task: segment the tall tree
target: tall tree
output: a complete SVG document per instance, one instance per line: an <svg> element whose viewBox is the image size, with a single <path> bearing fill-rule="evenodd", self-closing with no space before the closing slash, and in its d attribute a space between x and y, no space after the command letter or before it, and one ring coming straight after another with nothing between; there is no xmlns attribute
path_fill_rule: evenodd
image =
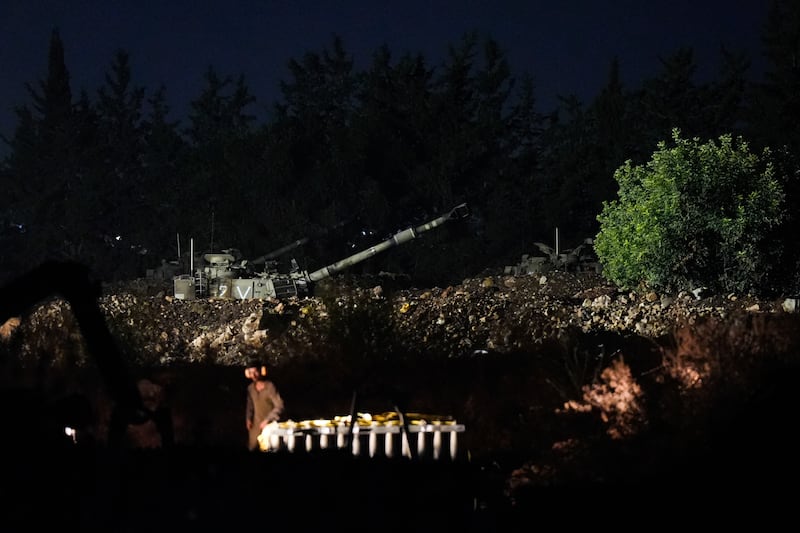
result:
<svg viewBox="0 0 800 533"><path fill-rule="evenodd" d="M578 245L584 239L593 234L596 228L595 218L599 210L606 178L604 158L598 143L597 122L594 110L585 106L575 95L561 97L558 119L544 134L544 177L537 192L544 200L542 211L550 243L555 229L558 228L562 247Z"/></svg>
<svg viewBox="0 0 800 533"><path fill-rule="evenodd" d="M631 157L632 146L631 129L627 99L621 79L618 59L614 58L611 63L607 82L595 100L592 105L597 125L597 142L604 158L607 162L603 170L609 175L609 181L613 182L611 176L616 168L626 159Z"/></svg>
<svg viewBox="0 0 800 533"><path fill-rule="evenodd" d="M130 183L135 182L141 168L142 136L142 109L145 93L144 88L133 86L128 52L120 49L114 57L110 71L105 74L105 85L98 90L97 112L99 121L99 131L103 162L114 186L128 188Z"/></svg>
<svg viewBox="0 0 800 533"><path fill-rule="evenodd" d="M708 137L714 137L727 133L740 134L744 133L745 103L747 88L746 76L751 64L749 59L744 52L734 52L723 47L720 52L721 56L721 65L718 75L708 86L704 98L704 116L706 127L704 134Z"/></svg>
<svg viewBox="0 0 800 533"><path fill-rule="evenodd" d="M487 174L486 179L491 184L486 194L485 205L481 206L478 198L472 199L471 204L477 204L472 219L476 234L472 238L477 246L485 250L487 254L474 254L470 262L482 261L481 268L488 268L497 265L499 260L507 264L530 251L533 242L543 238L545 225L544 210L546 203L542 195L543 187L542 135L546 128L548 119L538 111L533 80L530 76L524 76L520 83L513 101L507 104L506 129L500 134L504 146L506 165L498 165L497 172Z"/></svg>
<svg viewBox="0 0 800 533"><path fill-rule="evenodd" d="M248 109L257 101L251 93L242 74L234 80L231 76L221 77L213 67L209 67L204 76L205 86L199 96L191 102L191 108L187 133L192 144L197 147L212 147L220 141L227 141L244 136L250 133L255 117Z"/></svg>
<svg viewBox="0 0 800 533"><path fill-rule="evenodd" d="M764 81L755 85L751 94L750 105L748 116L751 127L751 136L763 145L777 148L785 145L796 153L800 153L800 134L796 126L800 118L800 5L794 0L773 0L762 33L763 52L768 62Z"/></svg>
<svg viewBox="0 0 800 533"><path fill-rule="evenodd" d="M79 201L81 185L78 171L81 134L78 130L73 107L69 73L64 59L64 47L58 30L54 29L50 36L47 77L36 84L25 84L32 104L17 107L18 125L11 143L13 151L7 162L11 177L10 197L18 201L14 209L25 216L30 230L22 260L28 264L39 262L48 257L80 259L83 230L73 216L70 202Z"/></svg>
<svg viewBox="0 0 800 533"><path fill-rule="evenodd" d="M478 53L479 37L473 32L463 36L460 42L449 47L448 58L442 67L441 72L434 80L434 128L428 140L432 147L433 158L421 172L412 177L412 183L424 203L436 209L453 203L457 195L468 190L476 170L472 165L474 155L471 151L475 144L479 99L475 72Z"/></svg>
<svg viewBox="0 0 800 533"><path fill-rule="evenodd" d="M179 132L180 121L169 119L171 109L167 103L166 88L162 84L147 100L149 109L142 122L143 137L145 146L144 153L144 164L147 168L168 169L174 172L178 156L185 145L184 141Z"/></svg>
<svg viewBox="0 0 800 533"><path fill-rule="evenodd" d="M154 258L174 257L174 235L180 226L180 220L185 216L182 211L189 208L183 200L186 186L181 173L181 165L185 158L186 144L179 131L180 121L169 119L170 109L166 102L166 88L161 85L147 100L146 113L141 122L142 136L142 176L139 193L145 197L145 204L150 214L146 219L160 221L159 225L146 225L142 240L149 250L148 257L152 264Z"/></svg>
<svg viewBox="0 0 800 533"><path fill-rule="evenodd" d="M464 201L470 205L476 230L487 238L480 243L489 245L491 254L500 251L512 236L503 233L508 218L494 216L502 212L503 187L515 185L516 157L521 151L516 142L526 135L525 127L520 128L521 122L531 118L531 107L515 106L512 98L516 84L504 52L495 40L472 33L465 34L459 42L449 47L447 59L432 80L431 114L429 131L425 139L430 154L427 161L417 168L410 181L419 203L433 211L445 209ZM478 255L465 244L467 240L454 238L453 233L463 226L458 224L428 238L416 261L418 272L429 276L454 270L436 249L446 250L451 259L459 258L464 263Z"/></svg>
<svg viewBox="0 0 800 533"><path fill-rule="evenodd" d="M361 105L356 126L357 143L362 147L365 163L364 173L373 179L377 190L364 206L368 218L380 227L397 225L420 207L409 186L409 177L415 174L420 165L425 165L431 156L431 148L427 140L434 122L431 112L431 81L433 72L426 64L423 55L406 53L393 64L390 50L384 45L374 54L372 64L366 73L362 92L359 97Z"/></svg>
<svg viewBox="0 0 800 533"><path fill-rule="evenodd" d="M220 76L213 67L209 67L204 75L205 85L199 96L192 101L186 133L190 145L182 166L185 178L184 189L187 202L195 207L181 222L180 232L195 232L199 228L208 228L197 236L199 246L216 249L233 246L242 246L249 240L248 233L247 211L242 204L252 193L254 159L262 155L251 145L252 127L255 117L249 110L256 100L242 75L234 80L231 76Z"/></svg>
<svg viewBox="0 0 800 533"><path fill-rule="evenodd" d="M646 81L643 86L640 102L641 108L636 111L643 126L642 136L649 151L662 139L668 136L673 128L678 128L691 136L699 134L704 128L704 112L702 96L694 80L697 68L692 49L683 47L665 58L661 58L662 70L656 77Z"/></svg>
<svg viewBox="0 0 800 533"><path fill-rule="evenodd" d="M103 218L103 226L114 233L114 237L121 235L126 240L139 224L143 216L137 211L144 203L144 192L141 181L143 172L142 163L142 107L144 99L144 88L133 86L128 53L120 49L115 55L110 68L105 77L105 85L99 88L96 109L98 123L97 158L94 162L98 189L108 193L101 196L102 206L99 212Z"/></svg>
<svg viewBox="0 0 800 533"><path fill-rule="evenodd" d="M279 179L278 188L296 195L297 210L308 214L309 219L304 222L306 232L315 232L338 224L361 211L361 191L366 189L363 168L364 156L359 150L352 131L361 79L354 71L352 57L347 52L340 36L334 36L332 44L321 52L309 52L300 59L291 59L288 64L291 80L280 82L284 103L277 105L273 135L282 138L280 146L291 172Z"/></svg>
<svg viewBox="0 0 800 533"><path fill-rule="evenodd" d="M51 36L48 57L48 70L46 79L39 82L39 91L35 90L29 83L27 87L36 109L40 113L41 119L42 133L46 142L57 142L70 133L68 126L72 113L72 94L70 86L70 76L65 63L63 46L58 29L53 29Z"/></svg>

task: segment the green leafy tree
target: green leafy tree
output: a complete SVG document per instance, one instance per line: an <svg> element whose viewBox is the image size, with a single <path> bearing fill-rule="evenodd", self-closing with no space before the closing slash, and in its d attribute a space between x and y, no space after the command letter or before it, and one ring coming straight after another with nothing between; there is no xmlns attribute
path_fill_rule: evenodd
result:
<svg viewBox="0 0 800 533"><path fill-rule="evenodd" d="M768 237L785 216L783 207L784 193L780 181L776 178L770 150L765 150L759 155L751 152L747 143L740 138L734 140L730 134L702 144L698 138L685 139L674 129L672 147L662 140L650 161L643 165L635 165L628 161L614 173L619 186L618 199L604 203L595 248L607 278L622 286L644 285L669 290L685 289L702 285L716 290L761 292L766 286L774 258L770 256Z"/></svg>

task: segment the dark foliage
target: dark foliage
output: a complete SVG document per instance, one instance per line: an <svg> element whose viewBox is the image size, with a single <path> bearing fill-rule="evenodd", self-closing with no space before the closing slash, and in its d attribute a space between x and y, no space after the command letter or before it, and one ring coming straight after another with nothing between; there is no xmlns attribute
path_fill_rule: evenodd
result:
<svg viewBox="0 0 800 533"><path fill-rule="evenodd" d="M255 100L244 78L221 74L209 66L186 124L168 119L167 92L163 86L152 91L135 85L125 51L114 54L104 85L93 94L73 95L60 36L52 33L46 79L29 87L31 102L17 107L18 123L0 171L7 200L0 212L0 241L7 252L0 257L0 275L8 276L49 258L83 261L111 281L139 276L165 258L174 258L177 234L185 252L190 237L199 253L237 247L245 258L255 257L301 238L324 236L293 252L303 268L313 268L343 258L342 243L354 243L357 230L370 229L378 239L465 201L474 216L461 227L450 227L358 267L402 273L427 283L450 283L489 268L497 268L532 250L533 241L550 242L557 227L566 247L596 234L601 202L615 199L614 171L626 160L643 163L673 128L704 138L743 134L750 143L796 154L797 92L796 40L798 13L792 2L777 1L765 26L764 45L770 67L764 80L747 79L748 57L737 51L721 50L718 74L709 81L697 81L693 51L686 47L665 55L660 72L637 87L624 87L618 62L611 60L608 83L588 104L566 94L557 110L538 110L532 80L512 74L502 47L491 38L469 33L451 47L446 61L434 67L421 55L408 54L395 58L386 46L376 50L370 65L360 71L338 36L326 49L289 60L289 78L281 83L282 100L271 105L266 121L256 121ZM352 235L323 235L327 230L357 220ZM774 238L787 251L798 248L784 233ZM788 189L787 205L796 204L796 187Z"/></svg>

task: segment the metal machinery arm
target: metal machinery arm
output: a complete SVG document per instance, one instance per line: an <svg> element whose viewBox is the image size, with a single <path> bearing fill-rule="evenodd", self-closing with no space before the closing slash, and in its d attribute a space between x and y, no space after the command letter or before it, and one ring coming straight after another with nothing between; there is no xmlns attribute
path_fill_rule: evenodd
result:
<svg viewBox="0 0 800 533"><path fill-rule="evenodd" d="M417 238L422 233L428 231L441 225L450 220L465 218L469 213L466 203L462 203L453 208L447 213L419 226L407 228L398 232L388 239L374 246L341 260L307 274L306 278L312 282L318 281L356 264L388 249Z"/></svg>
<svg viewBox="0 0 800 533"><path fill-rule="evenodd" d="M139 424L149 419L150 414L144 406L141 396L110 331L98 303L98 299L101 295L101 284L91 278L89 268L81 264L70 262L46 262L0 287L0 325L9 318L28 315L35 305L48 298L60 295L69 303L87 346L107 386L108 392L115 403L115 409L121 423Z"/></svg>

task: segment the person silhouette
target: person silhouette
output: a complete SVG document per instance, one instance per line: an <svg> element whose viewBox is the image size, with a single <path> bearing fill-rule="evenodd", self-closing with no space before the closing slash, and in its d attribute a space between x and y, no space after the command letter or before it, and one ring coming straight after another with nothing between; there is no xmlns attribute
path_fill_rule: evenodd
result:
<svg viewBox="0 0 800 533"><path fill-rule="evenodd" d="M266 364L253 364L245 369L245 376L252 381L247 388L246 414L245 418L248 435L248 449L252 451L259 449L258 437L266 425L279 420L284 408L284 402L273 382L267 379L268 369Z"/></svg>

